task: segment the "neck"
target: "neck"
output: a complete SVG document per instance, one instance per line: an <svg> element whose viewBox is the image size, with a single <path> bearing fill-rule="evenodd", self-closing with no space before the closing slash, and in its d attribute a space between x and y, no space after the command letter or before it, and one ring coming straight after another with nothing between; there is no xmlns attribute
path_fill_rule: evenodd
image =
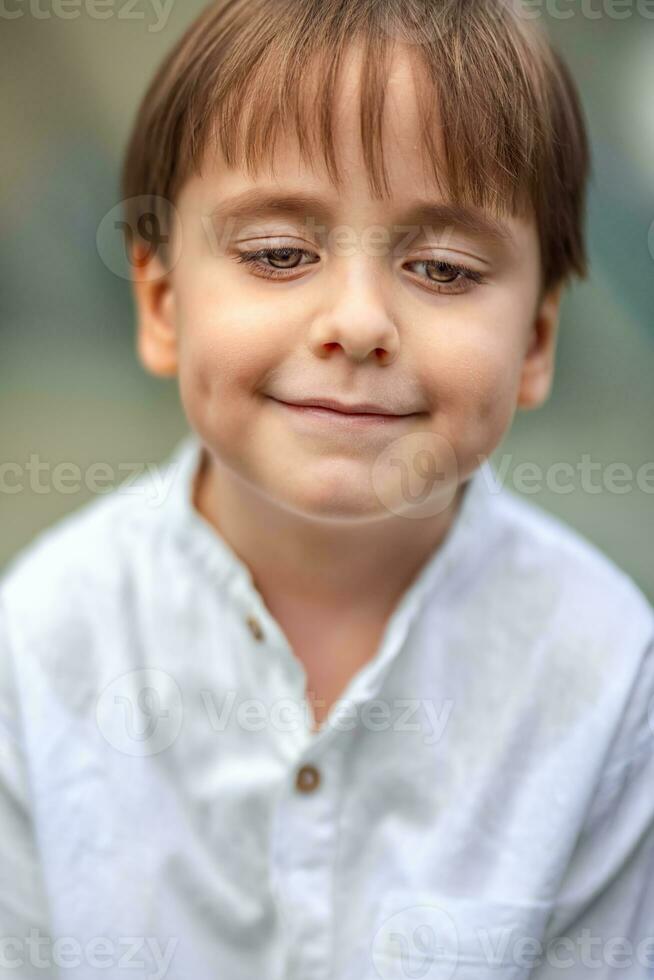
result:
<svg viewBox="0 0 654 980"><path fill-rule="evenodd" d="M255 585L271 609L288 603L357 616L390 610L446 535L460 507L465 484L460 485L449 507L434 517L413 520L394 515L375 521L353 525L313 520L281 508L225 467L217 464L205 448L194 488L193 502L196 509L218 532L250 570Z"/></svg>

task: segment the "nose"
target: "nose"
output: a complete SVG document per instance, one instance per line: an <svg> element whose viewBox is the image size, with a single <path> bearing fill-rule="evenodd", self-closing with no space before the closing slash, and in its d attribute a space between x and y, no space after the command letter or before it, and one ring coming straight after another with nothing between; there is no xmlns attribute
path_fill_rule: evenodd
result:
<svg viewBox="0 0 654 980"><path fill-rule="evenodd" d="M389 313L379 272L370 260L359 263L350 259L343 264L350 267L341 270L341 275L328 287L331 293L328 304L312 322L310 337L310 346L315 355L322 358L333 356L340 353L351 360L360 363L371 360L384 365L392 363L399 353L399 335L395 324Z"/></svg>

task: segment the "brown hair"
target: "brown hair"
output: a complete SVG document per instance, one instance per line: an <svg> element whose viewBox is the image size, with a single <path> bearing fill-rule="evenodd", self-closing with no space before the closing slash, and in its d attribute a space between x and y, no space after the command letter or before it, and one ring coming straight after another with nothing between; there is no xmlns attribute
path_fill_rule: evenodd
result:
<svg viewBox="0 0 654 980"><path fill-rule="evenodd" d="M381 124L388 67L394 43L409 43L422 70L419 90L422 138L438 184L452 201L507 214L535 213L541 247L542 291L576 276L587 277L587 258L584 236L585 194L591 166L588 139L578 94L570 73L540 27L520 16L514 0L215 0L191 26L164 61L144 95L127 149L121 185L128 227L137 228L137 215L130 212L129 198L157 198L173 203L184 181L199 170L208 143L216 139L229 166L243 166L253 175L267 159L279 129L293 123L302 157L313 161L317 144L336 187L341 181L332 138L333 95L343 56L353 40L364 44L361 89L361 139L372 192L376 197L389 193L381 142ZM444 173L440 171L434 136L436 124L443 125ZM160 212L160 201L153 201L153 211Z"/></svg>

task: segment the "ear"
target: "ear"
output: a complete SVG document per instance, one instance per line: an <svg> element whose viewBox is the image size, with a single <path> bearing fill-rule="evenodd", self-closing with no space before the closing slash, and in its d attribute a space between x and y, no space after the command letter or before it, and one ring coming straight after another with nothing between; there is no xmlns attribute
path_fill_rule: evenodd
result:
<svg viewBox="0 0 654 980"><path fill-rule="evenodd" d="M160 259L155 256L151 257L136 245L132 253L133 287L137 316L137 350L140 361L148 372L159 377L171 377L177 375L178 361L178 342L175 311L175 303L171 271L166 271Z"/></svg>
<svg viewBox="0 0 654 980"><path fill-rule="evenodd" d="M561 301L564 283L562 281L540 298L534 320L531 326L528 344L523 363L517 402L517 407L525 410L536 409L546 401L550 393L554 374Z"/></svg>

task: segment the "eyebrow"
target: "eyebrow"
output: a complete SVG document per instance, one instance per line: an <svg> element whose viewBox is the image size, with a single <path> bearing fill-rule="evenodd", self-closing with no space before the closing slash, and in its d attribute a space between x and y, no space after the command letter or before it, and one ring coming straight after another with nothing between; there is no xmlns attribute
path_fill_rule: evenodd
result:
<svg viewBox="0 0 654 980"><path fill-rule="evenodd" d="M224 199L211 211L211 219L220 222L228 220L264 220L268 218L282 217L300 219L312 218L325 225L334 224L335 213L328 203L320 197L302 192L284 193L254 188ZM484 238L498 244L507 244L513 237L507 225L487 211L450 202L437 202L422 200L413 202L406 210L394 216L394 225L427 226L434 228L455 227L476 237Z"/></svg>

